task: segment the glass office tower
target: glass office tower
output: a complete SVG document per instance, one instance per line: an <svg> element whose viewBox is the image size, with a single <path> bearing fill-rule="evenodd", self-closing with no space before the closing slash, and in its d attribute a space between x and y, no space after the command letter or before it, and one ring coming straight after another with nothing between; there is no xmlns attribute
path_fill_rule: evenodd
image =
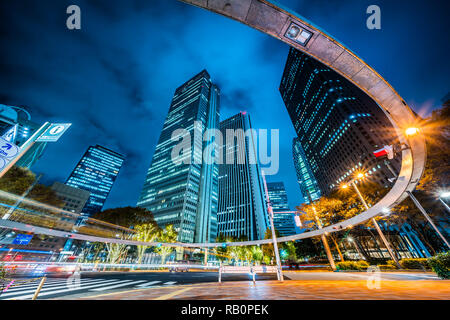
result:
<svg viewBox="0 0 450 320"><path fill-rule="evenodd" d="M287 211L290 211L286 190L283 182L268 182L267 184L268 194L273 211L274 215L273 221L275 229L280 233L280 236L287 236L296 234L296 230L294 217L294 213L287 213Z"/></svg>
<svg viewBox="0 0 450 320"><path fill-rule="evenodd" d="M311 200L314 201L318 200L321 196L320 189L309 164L303 149L300 142L298 138L293 138L293 158L294 164L296 171L297 178L304 201L305 204L310 204Z"/></svg>
<svg viewBox="0 0 450 320"><path fill-rule="evenodd" d="M326 195L354 175L355 171L361 170L367 173L368 179L388 188L390 184L389 179L392 175L384 162L378 160L373 156L373 151L394 143L398 142L394 129L386 114L381 109L370 97L346 79L326 66L298 50L291 48L287 60L280 86L280 92L289 114L309 165L323 195ZM393 159L390 163L398 173L400 159Z"/></svg>
<svg viewBox="0 0 450 320"><path fill-rule="evenodd" d="M249 240L264 239L264 234L269 225L261 174L256 159L256 142L253 135L246 131L252 129L249 115L245 113L240 113L220 123L220 129L224 138L222 148L223 164L219 165L219 193L218 218L218 230L220 235L238 237L245 236ZM227 135L225 130L232 130L235 134L233 139L224 139ZM234 163L230 163L232 158Z"/></svg>
<svg viewBox="0 0 450 320"><path fill-rule="evenodd" d="M178 240L182 242L214 242L217 236L217 181L218 171L217 164L213 160L218 147L211 131L219 128L220 90L212 81L208 71L204 70L176 89L156 149L137 205L151 211L160 227L172 224L178 232ZM175 159L173 153L185 142L187 149L181 153L176 152ZM209 148L213 149L207 156L203 157L203 151ZM176 133L180 129L185 129L180 133ZM203 135L207 138L203 142Z"/></svg>
<svg viewBox="0 0 450 320"><path fill-rule="evenodd" d="M83 216L88 216L101 211L123 164L124 160L124 156L102 146L97 145L95 146L90 146L77 165L65 183L66 185L86 190L90 192L90 196L82 211Z"/></svg>

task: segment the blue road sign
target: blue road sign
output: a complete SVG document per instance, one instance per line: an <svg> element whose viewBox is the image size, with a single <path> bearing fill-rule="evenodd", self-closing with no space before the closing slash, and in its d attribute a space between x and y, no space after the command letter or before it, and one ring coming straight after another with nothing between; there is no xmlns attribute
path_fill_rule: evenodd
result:
<svg viewBox="0 0 450 320"><path fill-rule="evenodd" d="M19 147L18 147L13 143L6 140L2 138L0 138L0 157L11 159L15 157L19 152Z"/></svg>
<svg viewBox="0 0 450 320"><path fill-rule="evenodd" d="M35 141L37 142L56 142L64 133L71 125L71 123L64 123L62 124L51 124L49 128Z"/></svg>
<svg viewBox="0 0 450 320"><path fill-rule="evenodd" d="M22 245L28 245L31 240L33 237L33 235L19 234L14 238L13 244Z"/></svg>

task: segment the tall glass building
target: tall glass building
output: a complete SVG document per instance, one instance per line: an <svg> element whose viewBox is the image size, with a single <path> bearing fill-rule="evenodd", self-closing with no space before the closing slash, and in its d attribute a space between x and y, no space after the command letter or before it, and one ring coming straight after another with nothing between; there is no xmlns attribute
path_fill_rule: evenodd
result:
<svg viewBox="0 0 450 320"><path fill-rule="evenodd" d="M224 139L221 151L224 163L219 165L219 184L218 227L219 234L226 236L232 236L238 238L244 235L249 240L263 239L265 232L269 225L264 192L259 166L256 160L256 142L253 135L249 133L252 128L249 115L245 113L240 113L232 117L221 122L220 127L223 136L227 137L226 130L232 130L235 134L233 139Z"/></svg>
<svg viewBox="0 0 450 320"><path fill-rule="evenodd" d="M182 242L214 242L217 236L217 203L218 199L217 188L218 167L214 160L217 147L212 131L219 128L220 90L212 81L208 71L204 70L176 89L158 143L137 205L145 208L152 212L156 221L161 228L172 223L178 233L178 240ZM173 154L185 141L186 152L176 153L175 159ZM203 151L210 149L209 155L202 157ZM180 129L184 129L184 133L176 133ZM203 135L207 138L203 142Z"/></svg>
<svg viewBox="0 0 450 320"><path fill-rule="evenodd" d="M305 203L308 204L312 201L318 200L321 196L320 189L312 171L300 142L298 138L293 138L293 157L294 165L296 170L297 180L299 184L302 195Z"/></svg>
<svg viewBox="0 0 450 320"><path fill-rule="evenodd" d="M386 165L374 157L373 151L397 142L395 131L388 117L372 99L349 81L313 58L291 47L287 60L280 86L280 92L298 136L298 142L301 146L322 194L326 195L332 190L350 178L358 169L367 173L368 179L385 187L390 185L389 179L392 175ZM400 159L390 161L395 170L399 169Z"/></svg>
<svg viewBox="0 0 450 320"><path fill-rule="evenodd" d="M273 211L274 215L273 221L275 229L279 232L281 236L288 236L296 234L296 230L294 217L294 213L285 213L290 210L286 190L283 182L268 182L267 184L268 194Z"/></svg>
<svg viewBox="0 0 450 320"><path fill-rule="evenodd" d="M90 195L82 211L82 216L88 216L101 211L123 164L124 160L124 156L118 153L104 147L98 145L89 147L65 183L66 185L89 191Z"/></svg>

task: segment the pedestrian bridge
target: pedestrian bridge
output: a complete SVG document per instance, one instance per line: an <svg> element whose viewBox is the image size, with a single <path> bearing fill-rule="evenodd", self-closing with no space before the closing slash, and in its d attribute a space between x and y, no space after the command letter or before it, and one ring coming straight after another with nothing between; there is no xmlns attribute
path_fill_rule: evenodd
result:
<svg viewBox="0 0 450 320"><path fill-rule="evenodd" d="M350 81L374 100L383 111L391 122L397 133L400 142L409 147L402 150L402 162L399 176L394 185L384 198L367 210L352 218L322 229L276 239L281 242L313 237L328 233L334 232L360 224L380 214L384 209L393 207L398 204L407 196L406 191L413 191L423 172L426 160L426 152L425 139L421 133L408 137L404 134L407 128L417 126L417 119L406 103L387 81L382 78L377 72L354 53L330 35L298 14L266 0L179 0L225 16L247 25L271 36L299 50L321 62ZM21 223L17 221L0 220L0 227L15 228L19 230L84 240L139 245L156 246L157 242L149 243L119 239L112 237L101 237L90 234L75 233L65 230L57 230L43 226L39 226ZM185 247L213 247L222 246L222 243L163 243L162 246ZM233 245L249 245L271 243L271 239L233 243Z"/></svg>

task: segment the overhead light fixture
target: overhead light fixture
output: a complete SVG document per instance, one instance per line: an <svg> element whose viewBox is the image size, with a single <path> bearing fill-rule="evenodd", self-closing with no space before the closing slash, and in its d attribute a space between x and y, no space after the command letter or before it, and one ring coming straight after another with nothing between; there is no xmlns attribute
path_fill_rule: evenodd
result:
<svg viewBox="0 0 450 320"><path fill-rule="evenodd" d="M294 23L291 23L285 35L285 37L286 37L304 46L306 46L307 42L309 41L313 34L313 33L305 29Z"/></svg>

